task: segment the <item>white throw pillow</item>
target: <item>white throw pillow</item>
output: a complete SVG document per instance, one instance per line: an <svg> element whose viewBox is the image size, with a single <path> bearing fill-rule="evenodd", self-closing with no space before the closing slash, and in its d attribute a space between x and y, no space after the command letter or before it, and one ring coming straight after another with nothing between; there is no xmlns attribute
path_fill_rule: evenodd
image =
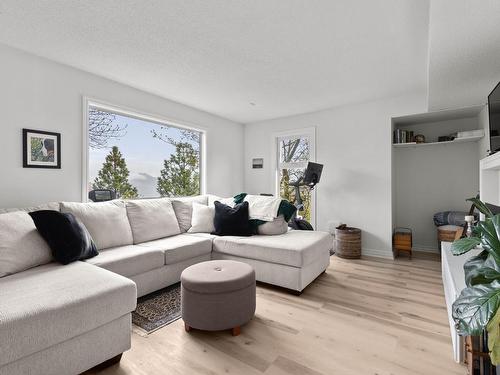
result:
<svg viewBox="0 0 500 375"><path fill-rule="evenodd" d="M127 212L133 236L134 244L140 243L170 236L180 233L180 229L171 200L163 197L162 199L155 199L133 200L126 202Z"/></svg>
<svg viewBox="0 0 500 375"><path fill-rule="evenodd" d="M235 206L234 199L233 197L224 198L214 195L208 195L208 205L210 206L214 206L214 202L217 201L226 205L233 207Z"/></svg>
<svg viewBox="0 0 500 375"><path fill-rule="evenodd" d="M257 228L257 233L261 235L277 235L286 233L288 230L288 224L285 220L283 215L279 215L278 218L260 225Z"/></svg>
<svg viewBox="0 0 500 375"><path fill-rule="evenodd" d="M172 198L172 203L179 225L181 232L187 232L191 226L192 212L192 206L193 202L204 205L207 205L208 199L206 195L200 195L198 196L190 197Z"/></svg>
<svg viewBox="0 0 500 375"><path fill-rule="evenodd" d="M46 264L52 261L51 251L45 240L41 237L28 213L21 211L0 214L0 277L2 277L19 272L41 265Z"/></svg>
<svg viewBox="0 0 500 375"><path fill-rule="evenodd" d="M119 246L129 245L133 244L133 239L132 232L127 215L124 201L114 201L94 203L61 202L60 207L62 213L71 213L83 223L91 235L95 243L98 250Z"/></svg>
<svg viewBox="0 0 500 375"><path fill-rule="evenodd" d="M215 210L215 206L208 206L200 204L193 202L192 216L191 227L188 231L188 233L210 233L215 231L214 223Z"/></svg>

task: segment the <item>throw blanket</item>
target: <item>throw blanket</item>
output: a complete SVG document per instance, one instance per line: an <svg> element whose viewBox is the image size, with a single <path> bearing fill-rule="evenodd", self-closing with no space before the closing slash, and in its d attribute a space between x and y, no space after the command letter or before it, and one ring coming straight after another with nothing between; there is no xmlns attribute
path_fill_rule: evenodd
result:
<svg viewBox="0 0 500 375"><path fill-rule="evenodd" d="M249 208L249 219L255 219L265 221L272 221L278 217L278 213L279 207L281 203L282 198L276 198L271 196L245 195L244 201L248 202Z"/></svg>
<svg viewBox="0 0 500 375"><path fill-rule="evenodd" d="M286 222L290 220L296 211L296 207L286 200L279 198L270 197L262 196L257 196L261 198L265 198L278 199L280 202L279 207L276 213L273 214L273 219L269 220L265 220L255 219L250 218L250 221L256 226L263 224L267 221L270 221L282 214ZM240 193L234 197L234 203L237 204L242 203L247 195L247 193Z"/></svg>
<svg viewBox="0 0 500 375"><path fill-rule="evenodd" d="M466 212L446 211L444 212L440 212L435 214L433 218L435 226L449 225L465 226L465 216L469 214Z"/></svg>

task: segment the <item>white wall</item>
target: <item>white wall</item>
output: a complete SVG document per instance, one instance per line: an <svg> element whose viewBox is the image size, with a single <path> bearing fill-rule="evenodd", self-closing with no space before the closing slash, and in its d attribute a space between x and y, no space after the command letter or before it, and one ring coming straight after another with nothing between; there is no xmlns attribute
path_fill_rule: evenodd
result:
<svg viewBox="0 0 500 375"><path fill-rule="evenodd" d="M479 165L478 160L479 146L477 142L466 143L429 145L422 147L396 148L393 155L396 205L395 226L412 228L413 234L413 248L417 250L438 251L436 228L433 223L433 215L438 212L445 211L469 211L470 205L465 199L476 195L479 188ZM479 128L478 118L466 118L453 120L407 126L401 126L402 129L412 130L417 134L424 134L427 142L437 142L437 137L441 135L447 135L460 130L471 130Z"/></svg>
<svg viewBox="0 0 500 375"><path fill-rule="evenodd" d="M28 54L0 44L0 104L2 112L0 146L2 157L0 164L0 207L28 206L44 202L65 200L76 201L81 200L82 174L82 96L88 96L121 106L200 127L206 129L207 139L207 192L226 196L242 190L243 174L242 168L243 126L233 122L144 92L95 75ZM62 133L62 170L22 168L22 128L31 128Z"/></svg>
<svg viewBox="0 0 500 375"><path fill-rule="evenodd" d="M486 103L488 95L500 80L500 66L498 62L500 58L500 2L496 0L432 0L430 3L428 72L429 110L464 107Z"/></svg>
<svg viewBox="0 0 500 375"><path fill-rule="evenodd" d="M271 158L275 158L275 152L272 148L273 133L292 129L316 126L316 160L324 165L322 179L317 188L317 230L328 230L328 221L336 219L363 230L363 253L392 257L392 246L391 145L392 141L391 126L391 117L424 111L426 107L426 93L415 93L387 99L335 108L323 111L249 124L245 125L245 191L250 193L275 192L273 174L271 167ZM264 169L251 169L251 158L264 157Z"/></svg>
<svg viewBox="0 0 500 375"><path fill-rule="evenodd" d="M490 147L490 141L489 118L489 114L488 107L486 104L480 112L478 116L478 129L483 129L485 134L483 138L479 142L479 160L483 159L489 155Z"/></svg>

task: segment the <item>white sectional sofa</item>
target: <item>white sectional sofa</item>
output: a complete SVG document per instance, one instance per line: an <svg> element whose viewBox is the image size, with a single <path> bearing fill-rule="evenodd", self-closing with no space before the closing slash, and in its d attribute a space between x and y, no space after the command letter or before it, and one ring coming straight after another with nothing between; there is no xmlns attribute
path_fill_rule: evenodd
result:
<svg viewBox="0 0 500 375"><path fill-rule="evenodd" d="M249 237L226 236L220 237L205 233L188 233L192 201L208 205L208 195L189 198L130 201L116 201L101 203L62 203L43 206L34 209L59 209L63 212L71 212L85 224L98 248L99 255L88 260L62 265L51 262L0 278L0 374L77 374L113 358L130 348L131 312L136 308L136 298L180 281L181 272L188 266L211 259L230 259L242 261L254 266L257 280L300 292L328 267L332 240L328 233L308 231L292 231L279 235L257 235ZM0 242L2 237L2 219L0 214ZM0 271L2 260L2 244L0 243Z"/></svg>

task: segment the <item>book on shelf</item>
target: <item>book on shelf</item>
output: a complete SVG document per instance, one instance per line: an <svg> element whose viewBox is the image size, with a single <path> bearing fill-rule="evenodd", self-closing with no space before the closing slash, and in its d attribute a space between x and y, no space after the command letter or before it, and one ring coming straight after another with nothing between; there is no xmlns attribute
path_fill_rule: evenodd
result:
<svg viewBox="0 0 500 375"><path fill-rule="evenodd" d="M408 131L407 134L407 138L406 142L413 142L414 132L412 131Z"/></svg>
<svg viewBox="0 0 500 375"><path fill-rule="evenodd" d="M413 142L414 135L414 131L410 131L401 129L395 129L393 132L393 142L394 144L407 143Z"/></svg>

